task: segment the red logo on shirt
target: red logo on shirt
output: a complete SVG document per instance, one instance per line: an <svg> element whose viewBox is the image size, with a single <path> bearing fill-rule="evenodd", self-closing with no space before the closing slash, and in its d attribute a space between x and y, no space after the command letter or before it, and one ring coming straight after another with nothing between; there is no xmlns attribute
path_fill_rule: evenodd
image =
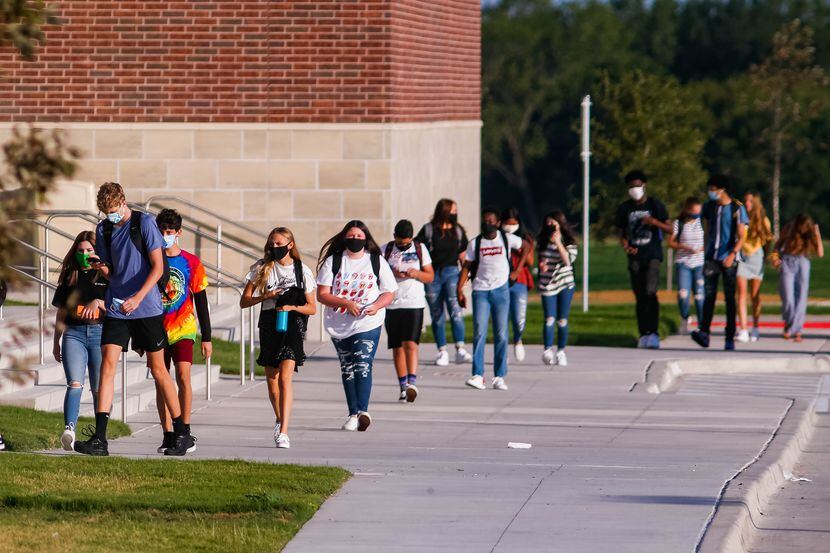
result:
<svg viewBox="0 0 830 553"><path fill-rule="evenodd" d="M503 247L499 246L492 246L490 247L482 247L480 251L482 256L494 256L498 255L499 256L504 255L503 251Z"/></svg>

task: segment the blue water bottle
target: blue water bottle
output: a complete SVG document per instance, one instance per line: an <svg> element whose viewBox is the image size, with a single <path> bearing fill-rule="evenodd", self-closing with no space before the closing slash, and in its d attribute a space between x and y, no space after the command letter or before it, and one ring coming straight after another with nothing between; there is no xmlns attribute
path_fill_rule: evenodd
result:
<svg viewBox="0 0 830 553"><path fill-rule="evenodd" d="M286 332L288 327L288 311L277 311L276 322L276 332Z"/></svg>

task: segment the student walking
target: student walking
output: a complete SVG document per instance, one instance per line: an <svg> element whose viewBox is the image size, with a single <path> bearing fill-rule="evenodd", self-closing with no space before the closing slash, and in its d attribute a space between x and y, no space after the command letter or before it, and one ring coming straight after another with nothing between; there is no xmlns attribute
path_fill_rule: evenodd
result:
<svg viewBox="0 0 830 553"><path fill-rule="evenodd" d="M513 333L514 355L515 359L520 362L525 359L526 353L522 340L526 324L528 293L534 284L532 274L530 270L534 262L533 247L533 238L531 234L525 231L521 224L518 210L514 208L509 208L502 211L501 218L501 227L504 232L515 235L522 239L524 246L520 249L513 249L510 253L511 266L510 281L510 320Z"/></svg>
<svg viewBox="0 0 830 553"><path fill-rule="evenodd" d="M632 170L624 178L630 198L619 206L615 219L615 225L620 231L620 244L627 254L631 287L636 299L636 310L639 334L638 348L660 349L659 332L659 302L657 294L660 266L663 260L662 243L662 232L670 233L672 229L667 211L663 203L656 199L646 195L647 175L641 170Z"/></svg>
<svg viewBox="0 0 830 553"><path fill-rule="evenodd" d="M169 272L162 248L164 244L158 228L153 218L131 210L127 205L123 190L119 184L110 182L99 187L97 199L98 208L107 218L96 226L95 250L101 262L108 266L110 282L105 299L107 309L102 328L102 361L95 429L86 441L75 441L74 450L83 454L103 456L108 455L106 430L113 401L116 366L121 353L132 343L134 349L147 354L151 372L161 391L166 405L171 414L176 445L165 450L164 454L182 456L195 444L184 423L175 387L164 363L164 348L168 344L163 322L162 291L166 288Z"/></svg>
<svg viewBox="0 0 830 553"><path fill-rule="evenodd" d="M677 252L675 259L678 287L677 299L681 318L680 335L688 335L689 329L690 299L694 298L696 310L697 322L703 321L703 313L705 294L705 283L703 274L704 258L704 232L701 220L702 203L695 197L688 197L685 201L681 215L672 223L672 232L668 242L669 246Z"/></svg>
<svg viewBox="0 0 830 553"><path fill-rule="evenodd" d="M767 246L774 238L760 195L756 192L751 192L744 195L744 205L749 217L749 221L737 271L737 282L739 329L736 339L740 342L756 341L760 338L759 326L761 311L761 298L760 291L764 273L764 263ZM750 334L748 327L748 297L751 298L752 306L753 327Z"/></svg>
<svg viewBox="0 0 830 553"><path fill-rule="evenodd" d="M348 431L365 431L372 422L368 411L372 385L372 367L385 317L385 309L393 300L398 286L392 271L367 227L362 221L352 220L323 245L318 263L317 300L326 306L324 324L338 353L349 416L342 428Z"/></svg>
<svg viewBox="0 0 830 553"><path fill-rule="evenodd" d="M383 253L396 279L398 287L393 300L386 310L385 321L389 349L393 349L393 357L400 388L399 401L414 402L418 395L417 380L417 371L419 359L419 345L423 323L424 310L426 303L425 284L432 282L434 275L431 258L425 245L413 239L414 230L411 221L401 220L396 225L394 231L394 240L385 245Z"/></svg>
<svg viewBox="0 0 830 553"><path fill-rule="evenodd" d="M101 361L101 334L105 304L104 299L108 284L106 276L108 270L95 255L95 234L91 231L83 231L77 235L71 247L64 257L59 271L58 284L51 304L59 309L56 314L53 353L55 360L63 364L67 383L63 407L65 428L61 437L61 444L66 451L73 451L81 400L87 371L95 410L97 412Z"/></svg>
<svg viewBox="0 0 830 553"><path fill-rule="evenodd" d="M492 313L492 320L494 340L494 374L492 385L494 389L503 390L509 389L504 379L508 370L507 359L509 296L509 279L512 268L510 261L510 250L524 248L522 240L516 235L506 233L500 226L500 215L498 209L486 208L482 213L481 234L468 244L465 254L465 262L458 281L457 294L459 305L464 307L466 303L463 288L469 276L472 280L472 303L474 326L474 337L472 375L466 382L467 386L482 390L486 388L484 381L484 355L489 321Z"/></svg>
<svg viewBox="0 0 830 553"><path fill-rule="evenodd" d="M821 258L825 254L819 226L805 213L801 213L782 229L780 237L776 244L772 259L773 266L780 270L779 291L782 302L782 314L784 322L783 338L787 339L791 337L797 342L801 342L803 338L802 332L806 317L811 263L810 258L814 256Z"/></svg>
<svg viewBox="0 0 830 553"><path fill-rule="evenodd" d="M193 359L193 352L197 331L201 331L201 354L206 361L212 354L210 317L206 290L208 283L204 267L198 257L180 248L179 243L182 233L182 218L178 212L172 209L164 209L156 216L156 222L162 235L165 255L169 266L170 276L162 301L163 305L163 318L168 344L164 350L164 364L169 373L171 362L175 367L175 373L178 390L178 397L186 432L190 433L192 402L191 370ZM162 445L157 449L160 454L176 444L170 415L160 388L156 382L156 402L163 433ZM191 435L194 444L187 451L195 451L196 437Z"/></svg>
<svg viewBox="0 0 830 553"><path fill-rule="evenodd" d="M541 296L544 317L543 330L544 351L541 360L548 365L567 366L567 356L565 352L568 335L568 319L575 288L573 265L578 253L577 243L573 232L561 210L555 210L546 215L538 237L538 255L539 261L538 286Z"/></svg>
<svg viewBox="0 0 830 553"><path fill-rule="evenodd" d="M726 307L725 350L730 351L735 349L734 341L736 328L736 306L735 297L738 260L738 254L741 250L745 239L748 217L744 206L730 196L730 179L724 175L714 175L708 181L708 200L702 214L706 237L706 245L704 257L705 300L703 318L695 331L691 335L693 340L702 347L709 348L710 336L710 327L714 312L719 278L723 279L723 290Z"/></svg>
<svg viewBox="0 0 830 553"><path fill-rule="evenodd" d="M452 334L455 345L455 363L460 364L469 362L473 359L465 347L465 331L463 310L457 302L456 290L460 272L460 266L468 241L465 230L458 222L457 205L452 199L442 199L437 202L431 221L421 228L415 239L427 247L432 260L435 274L433 281L426 285L426 297L430 309L431 327L438 351L435 364L439 366L448 366L450 359L448 351L445 325L448 313L450 319Z"/></svg>
<svg viewBox="0 0 830 553"><path fill-rule="evenodd" d="M307 327L308 317L316 313L315 282L311 269L303 263L292 231L285 227L277 227L270 232L264 247L264 256L253 265L246 277L246 284L240 303L241 308L252 307L257 304L262 304L259 321L260 354L256 362L265 369L269 397L275 416L273 436L277 448L290 448L289 428L293 403L293 375L305 361L304 343Z"/></svg>

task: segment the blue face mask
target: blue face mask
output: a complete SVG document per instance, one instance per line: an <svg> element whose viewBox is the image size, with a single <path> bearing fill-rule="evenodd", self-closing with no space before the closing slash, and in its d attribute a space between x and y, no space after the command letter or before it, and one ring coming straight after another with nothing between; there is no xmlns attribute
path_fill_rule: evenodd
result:
<svg viewBox="0 0 830 553"><path fill-rule="evenodd" d="M123 218L123 217L120 212L115 212L113 213L108 213L106 216L108 220L114 224L118 224Z"/></svg>
<svg viewBox="0 0 830 553"><path fill-rule="evenodd" d="M695 214L689 214L688 217L690 219L699 219L701 218L701 214L697 213Z"/></svg>
<svg viewBox="0 0 830 553"><path fill-rule="evenodd" d="M719 191L710 191L712 190L708 191L708 195L709 199L713 201L717 201L719 199L720 193Z"/></svg>
<svg viewBox="0 0 830 553"><path fill-rule="evenodd" d="M164 248L166 249L170 248L175 244L177 236L175 235L163 235Z"/></svg>

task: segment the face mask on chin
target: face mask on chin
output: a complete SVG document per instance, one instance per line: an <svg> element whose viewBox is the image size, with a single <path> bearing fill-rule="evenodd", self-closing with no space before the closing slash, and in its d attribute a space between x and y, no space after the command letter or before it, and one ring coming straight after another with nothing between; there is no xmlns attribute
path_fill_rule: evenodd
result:
<svg viewBox="0 0 830 553"><path fill-rule="evenodd" d="M412 242L411 241L406 243L395 241L395 246L398 250L403 252L404 251L408 250L411 246Z"/></svg>
<svg viewBox="0 0 830 553"><path fill-rule="evenodd" d="M628 188L628 193L631 198L635 201L639 201L643 198L645 194L645 190L644 186L636 186Z"/></svg>

